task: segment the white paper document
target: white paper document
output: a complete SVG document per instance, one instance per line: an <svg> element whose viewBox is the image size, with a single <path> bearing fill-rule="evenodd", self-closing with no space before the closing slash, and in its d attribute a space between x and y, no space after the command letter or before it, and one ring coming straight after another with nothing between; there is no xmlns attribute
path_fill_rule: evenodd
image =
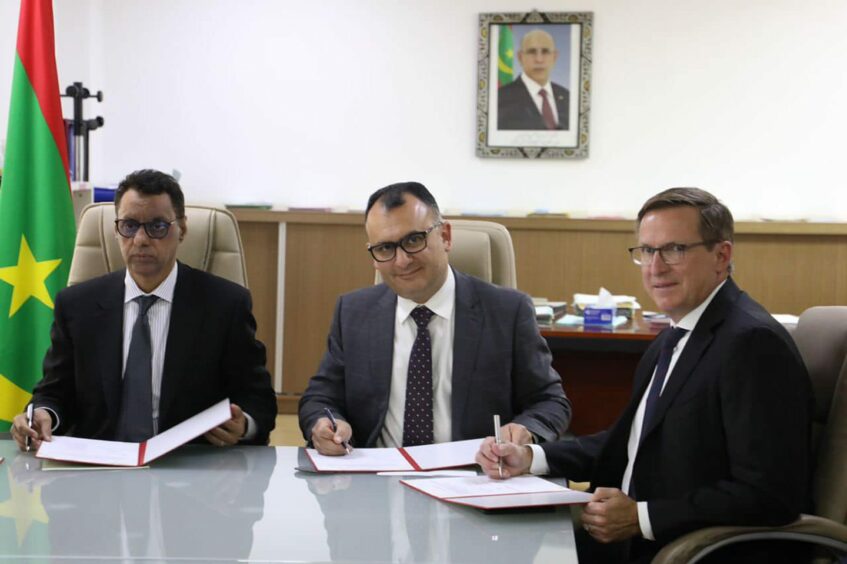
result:
<svg viewBox="0 0 847 564"><path fill-rule="evenodd" d="M441 500L484 509L501 509L525 507L535 507L581 503L586 503L592 498L590 493L576 491L535 476L521 476L505 480L495 480L485 476L472 477L401 480L404 485Z"/></svg>
<svg viewBox="0 0 847 564"><path fill-rule="evenodd" d="M141 443L110 441L59 436L54 436L50 442L43 441L36 455L38 458L110 466L142 466L191 440L228 420L231 416L229 399L225 399L171 428Z"/></svg>
<svg viewBox="0 0 847 564"><path fill-rule="evenodd" d="M317 472L359 472L418 471L451 468L474 464L475 455L483 439L472 439L470 440L402 448L356 448L349 454L338 456L327 456L319 454L316 449L307 449L306 452Z"/></svg>

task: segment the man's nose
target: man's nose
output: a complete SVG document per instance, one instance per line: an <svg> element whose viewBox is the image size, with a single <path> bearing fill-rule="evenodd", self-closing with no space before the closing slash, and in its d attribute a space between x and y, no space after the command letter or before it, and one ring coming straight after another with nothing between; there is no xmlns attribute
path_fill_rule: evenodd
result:
<svg viewBox="0 0 847 564"><path fill-rule="evenodd" d="M398 246L396 250L395 260L395 265L402 268L410 263L412 259L410 254L406 252L403 248Z"/></svg>
<svg viewBox="0 0 847 564"><path fill-rule="evenodd" d="M138 244L149 243L151 240L149 236L146 231L145 226L141 225L132 238L134 242Z"/></svg>
<svg viewBox="0 0 847 564"><path fill-rule="evenodd" d="M656 272L658 273L667 271L669 267L662 257L661 253L657 251L653 255L648 266L649 270L652 272Z"/></svg>

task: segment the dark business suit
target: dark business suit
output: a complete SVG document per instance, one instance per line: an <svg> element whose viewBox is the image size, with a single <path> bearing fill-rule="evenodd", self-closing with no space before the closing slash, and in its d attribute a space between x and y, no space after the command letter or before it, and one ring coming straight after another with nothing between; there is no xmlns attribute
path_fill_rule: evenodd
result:
<svg viewBox="0 0 847 564"><path fill-rule="evenodd" d="M227 397L252 416L258 426L254 443L265 444L274 425L276 412L275 397L265 365L265 348L256 338L249 291L233 283L179 263L179 270L174 293L163 370L157 431L162 432ZM113 440L119 415L122 388L124 285L125 271L121 270L62 290L56 297L50 347L44 360L44 377L34 390L32 404L53 409L59 415L60 427L56 432L80 437Z"/></svg>
<svg viewBox="0 0 847 564"><path fill-rule="evenodd" d="M657 542L635 541L634 547L649 553L690 530L713 525L776 525L788 523L809 507L811 389L806 369L790 335L768 313L729 279L703 313L672 371L638 451L633 472L631 493L638 501L647 501L651 525ZM552 473L580 481L591 481L592 487L620 487L627 460L627 444L633 417L653 374L661 345L671 332L665 330L647 350L636 371L632 399L620 418L609 431L571 441L543 445Z"/></svg>
<svg viewBox="0 0 847 564"><path fill-rule="evenodd" d="M502 130L544 130L548 129L532 97L520 76L512 82L498 89L498 102L497 129ZM569 107L570 95L567 89L555 83L551 83L558 116L558 130L569 130Z"/></svg>
<svg viewBox="0 0 847 564"><path fill-rule="evenodd" d="M492 434L492 414L500 414L503 422L520 423L542 440L553 440L564 432L570 420L570 404L563 392L559 375L552 369L550 352L537 327L531 302L525 294L496 286L455 271L456 284L451 404L453 441L481 437ZM397 295L384 283L341 296L338 300L328 339L328 349L300 402L299 419L304 436L309 440L312 427L327 406L351 424L355 444L367 447L375 445L382 429L389 401Z"/></svg>

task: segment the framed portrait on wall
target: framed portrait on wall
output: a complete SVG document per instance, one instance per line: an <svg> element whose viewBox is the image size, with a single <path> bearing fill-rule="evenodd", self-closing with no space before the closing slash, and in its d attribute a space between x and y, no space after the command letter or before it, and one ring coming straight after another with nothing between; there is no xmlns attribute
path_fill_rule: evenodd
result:
<svg viewBox="0 0 847 564"><path fill-rule="evenodd" d="M589 12L570 12L493 13L479 14L479 37L476 152L478 157L521 158L586 158L589 152L589 132L591 56L593 29L593 14Z"/></svg>

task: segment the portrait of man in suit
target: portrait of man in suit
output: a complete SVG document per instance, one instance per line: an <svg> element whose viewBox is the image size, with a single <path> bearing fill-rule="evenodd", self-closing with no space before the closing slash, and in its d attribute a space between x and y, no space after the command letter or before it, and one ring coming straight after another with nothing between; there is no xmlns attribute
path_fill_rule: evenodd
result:
<svg viewBox="0 0 847 564"><path fill-rule="evenodd" d="M733 267L734 225L730 210L708 192L694 188L672 188L648 199L637 216L637 245L629 249L648 295L673 322L652 343L637 366L630 402L612 427L597 434L535 446L495 445L492 439L485 440L476 459L490 476L498 478L498 461L502 459L508 477L524 473L557 475L592 484L593 498L582 514L583 529L576 535L581 562L648 561L660 548L681 535L702 527L726 525L776 526L789 523L811 507L810 477L811 387L806 368L790 335L765 309L739 288L731 275ZM719 562L795 562L797 555L781 546L740 544L716 555Z"/></svg>
<svg viewBox="0 0 847 564"><path fill-rule="evenodd" d="M494 413L502 416L503 434L519 444L554 440L564 433L570 420L570 404L563 391L560 376L552 369L550 351L539 331L530 298L519 291L496 286L452 269L447 258L453 243L451 223L443 217L433 195L419 182L392 184L371 194L364 219L370 257L385 283L351 292L338 298L325 353L299 404L299 421L304 437L323 454L344 455L346 443L364 447L399 447L480 438L490 434Z"/></svg>
<svg viewBox="0 0 847 564"><path fill-rule="evenodd" d="M264 345L255 338L256 325L249 291L234 283L178 262L177 250L189 230L182 190L174 177L154 170L139 170L127 176L117 187L115 233L126 268L64 289L56 295L50 347L45 357L43 379L35 386L30 404L34 407L32 428L23 413L14 418L12 435L23 450L28 436L35 449L55 432L84 438L141 442L181 422L225 398L232 400L230 420L206 433L203 440L219 447L241 443L266 444L275 422L276 402L267 369Z"/></svg>
<svg viewBox="0 0 847 564"><path fill-rule="evenodd" d="M497 92L497 129L502 130L569 130L570 93L567 88L551 80L552 71L559 58L559 53L552 35L543 29L533 29L522 36L517 56L521 69L521 74L511 82L500 87Z"/></svg>

